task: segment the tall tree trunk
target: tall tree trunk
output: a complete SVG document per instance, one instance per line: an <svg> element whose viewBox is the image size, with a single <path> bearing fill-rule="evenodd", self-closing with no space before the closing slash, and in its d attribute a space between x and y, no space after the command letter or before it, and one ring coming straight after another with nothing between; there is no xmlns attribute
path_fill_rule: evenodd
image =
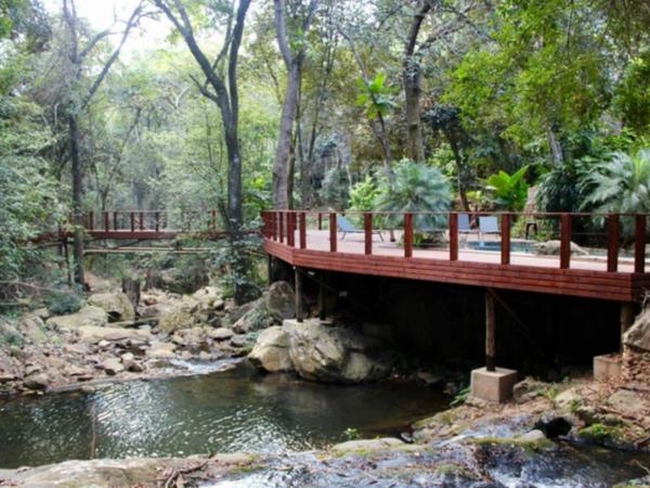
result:
<svg viewBox="0 0 650 488"><path fill-rule="evenodd" d="M278 141L273 168L272 180L274 208L279 209L288 209L290 200L289 189L289 163L293 133L293 128L297 110L298 102L300 70L299 66L295 62L289 67L287 88L281 117Z"/></svg>
<svg viewBox="0 0 650 488"><path fill-rule="evenodd" d="M422 136L419 107L420 103L421 87L421 73L420 64L415 54L415 49L417 42L417 38L424 18L431 9L431 2L428 0L424 0L418 11L414 16L407 37L405 48L403 64L403 81L405 97L405 106L407 129L407 153L409 158L417 162L424 162L424 146Z"/></svg>
<svg viewBox="0 0 650 488"><path fill-rule="evenodd" d="M281 117L277 148L273 168L272 180L273 204L275 209L289 209L292 196L289 192L289 167L294 124L296 119L300 89L300 82L303 60L305 55L306 43L301 43L302 47L294 54L290 48L286 25L286 9L285 0L274 0L275 7L274 11L278 45L284 61L288 76L286 93ZM298 35L306 36L309 30L320 0L311 0Z"/></svg>
<svg viewBox="0 0 650 488"><path fill-rule="evenodd" d="M71 108L68 118L69 126L69 135L72 177L72 196L73 218L74 229L73 240L74 280L77 284L84 284L84 279L83 257L84 249L84 228L82 202L83 191L82 184L82 171L79 147L79 132L77 118L73 108Z"/></svg>

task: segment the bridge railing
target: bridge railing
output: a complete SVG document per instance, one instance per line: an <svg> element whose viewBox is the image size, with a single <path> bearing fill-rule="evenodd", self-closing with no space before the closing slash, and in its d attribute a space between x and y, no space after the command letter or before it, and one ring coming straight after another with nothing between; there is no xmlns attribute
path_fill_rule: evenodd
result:
<svg viewBox="0 0 650 488"><path fill-rule="evenodd" d="M588 259L599 263L603 271L618 272L622 262L626 263L626 272L645 273L646 243L649 227L647 214L561 213L463 212L434 213L414 212L410 213L372 212L361 213L345 212L346 217L356 225L356 236L345 239L363 245L363 253L367 255L383 252L376 246L388 247L377 239L377 230L391 235L394 240L393 248L401 248L405 258L413 257L422 249L437 250L434 258L442 256L451 261L480 259L478 253L488 252L499 253L499 264L525 264L529 256L543 256L548 260L555 259L557 268L566 269L572 268L572 261ZM262 213L264 238L301 249L322 249L323 238L328 242L326 251L337 252L343 240L336 223L340 212L304 211L267 211ZM438 222L435 228L423 228L422 222ZM491 230L481 226L481 220L491 222ZM469 218L469 228L464 225Z"/></svg>
<svg viewBox="0 0 650 488"><path fill-rule="evenodd" d="M183 211L179 210L172 211L162 210L120 210L116 211L89 212L84 215L84 227L90 232L102 232L106 233L115 232L164 232L213 231L218 230L218 216L216 210Z"/></svg>

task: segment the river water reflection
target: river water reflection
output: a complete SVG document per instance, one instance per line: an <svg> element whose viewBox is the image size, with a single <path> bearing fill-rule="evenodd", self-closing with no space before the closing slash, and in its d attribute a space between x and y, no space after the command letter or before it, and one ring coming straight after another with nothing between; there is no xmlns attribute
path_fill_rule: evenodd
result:
<svg viewBox="0 0 650 488"><path fill-rule="evenodd" d="M185 456L197 453L232 452L276 452L311 449L346 440L346 430L351 429L364 437L397 434L415 420L446 408L449 400L437 391L422 386L398 384L343 386L316 384L281 375L260 375L242 363L232 370L203 375L151 381L140 381L112 384L91 393L76 392L0 402L0 467L4 468L60 462L67 459L118 458L141 456Z"/></svg>

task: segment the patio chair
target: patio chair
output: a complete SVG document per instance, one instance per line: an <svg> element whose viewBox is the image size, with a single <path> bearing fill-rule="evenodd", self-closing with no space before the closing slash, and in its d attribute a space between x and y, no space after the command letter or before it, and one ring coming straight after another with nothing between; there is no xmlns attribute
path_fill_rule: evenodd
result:
<svg viewBox="0 0 650 488"><path fill-rule="evenodd" d="M356 227L345 217L341 215L337 215L336 220L338 229L341 233L341 240L344 240L346 234L351 233L365 233L364 229L360 229ZM376 234L380 237L381 241L385 241L381 232L381 231L373 229L373 234Z"/></svg>
<svg viewBox="0 0 650 488"><path fill-rule="evenodd" d="M479 218L479 238L482 242L484 234L495 234L498 236L500 235L500 231L498 227L498 220L496 216L483 216Z"/></svg>
<svg viewBox="0 0 650 488"><path fill-rule="evenodd" d="M470 216L466 213L458 213L458 231L460 238L460 243L466 243L469 235L472 234L478 234L478 230L471 227Z"/></svg>

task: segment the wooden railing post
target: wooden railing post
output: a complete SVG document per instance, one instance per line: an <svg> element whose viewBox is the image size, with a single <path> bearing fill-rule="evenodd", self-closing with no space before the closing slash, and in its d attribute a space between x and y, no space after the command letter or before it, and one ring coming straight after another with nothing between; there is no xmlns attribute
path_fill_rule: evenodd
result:
<svg viewBox="0 0 650 488"><path fill-rule="evenodd" d="M322 230L322 224L323 216L321 212L318 212L318 230Z"/></svg>
<svg viewBox="0 0 650 488"><path fill-rule="evenodd" d="M637 214L635 217L635 253L634 257L635 265L634 269L635 273L645 273L645 268L646 242L645 240L647 229L647 216L644 214Z"/></svg>
<svg viewBox="0 0 650 488"><path fill-rule="evenodd" d="M284 237L285 217L286 213L282 211L278 211L279 227L279 240L282 244L284 241Z"/></svg>
<svg viewBox="0 0 650 488"><path fill-rule="evenodd" d="M306 249L306 240L307 236L306 221L306 212L301 212L297 215L299 215L299 235L300 241L299 243L300 249Z"/></svg>
<svg viewBox="0 0 650 488"><path fill-rule="evenodd" d="M510 264L511 238L511 214L507 213L503 213L501 216L501 264L505 265Z"/></svg>
<svg viewBox="0 0 650 488"><path fill-rule="evenodd" d="M157 211L154 213L155 223L155 231L158 232L160 227L160 213L161 212Z"/></svg>
<svg viewBox="0 0 650 488"><path fill-rule="evenodd" d="M142 212L139 212L139 229L140 231L144 230L144 212L140 211Z"/></svg>
<svg viewBox="0 0 650 488"><path fill-rule="evenodd" d="M130 214L130 231L133 232L135 231L135 215L134 211L131 211Z"/></svg>
<svg viewBox="0 0 650 488"><path fill-rule="evenodd" d="M616 272L618 269L618 254L620 242L620 223L619 214L609 214L607 218L607 241L608 243L607 272Z"/></svg>
<svg viewBox="0 0 650 488"><path fill-rule="evenodd" d="M329 213L329 223L330 245L330 252L337 252L337 234L336 213Z"/></svg>
<svg viewBox="0 0 650 488"><path fill-rule="evenodd" d="M448 219L449 217L449 257L450 261L458 261L459 244L458 223L458 213L450 213Z"/></svg>
<svg viewBox="0 0 650 488"><path fill-rule="evenodd" d="M113 213L113 230L118 230L118 213L119 212L115 211Z"/></svg>
<svg viewBox="0 0 650 488"><path fill-rule="evenodd" d="M372 217L372 213L363 213L364 225L364 234L365 246L364 251L366 255L372 254L372 238L373 232Z"/></svg>
<svg viewBox="0 0 650 488"><path fill-rule="evenodd" d="M88 215L88 227L90 231L93 231L94 229L94 212L92 211L90 211Z"/></svg>
<svg viewBox="0 0 650 488"><path fill-rule="evenodd" d="M568 269L570 265L571 250L572 218L571 214L562 213L561 217L560 228L560 269Z"/></svg>
<svg viewBox="0 0 650 488"><path fill-rule="evenodd" d="M106 211L104 211L103 216L104 224L104 228L105 232L109 232L110 228L109 217L109 213Z"/></svg>
<svg viewBox="0 0 650 488"><path fill-rule="evenodd" d="M404 256L411 259L413 251L413 213L404 213Z"/></svg>
<svg viewBox="0 0 650 488"><path fill-rule="evenodd" d="M287 215L287 244L291 247L295 247L295 232L296 216L294 212L288 212Z"/></svg>

